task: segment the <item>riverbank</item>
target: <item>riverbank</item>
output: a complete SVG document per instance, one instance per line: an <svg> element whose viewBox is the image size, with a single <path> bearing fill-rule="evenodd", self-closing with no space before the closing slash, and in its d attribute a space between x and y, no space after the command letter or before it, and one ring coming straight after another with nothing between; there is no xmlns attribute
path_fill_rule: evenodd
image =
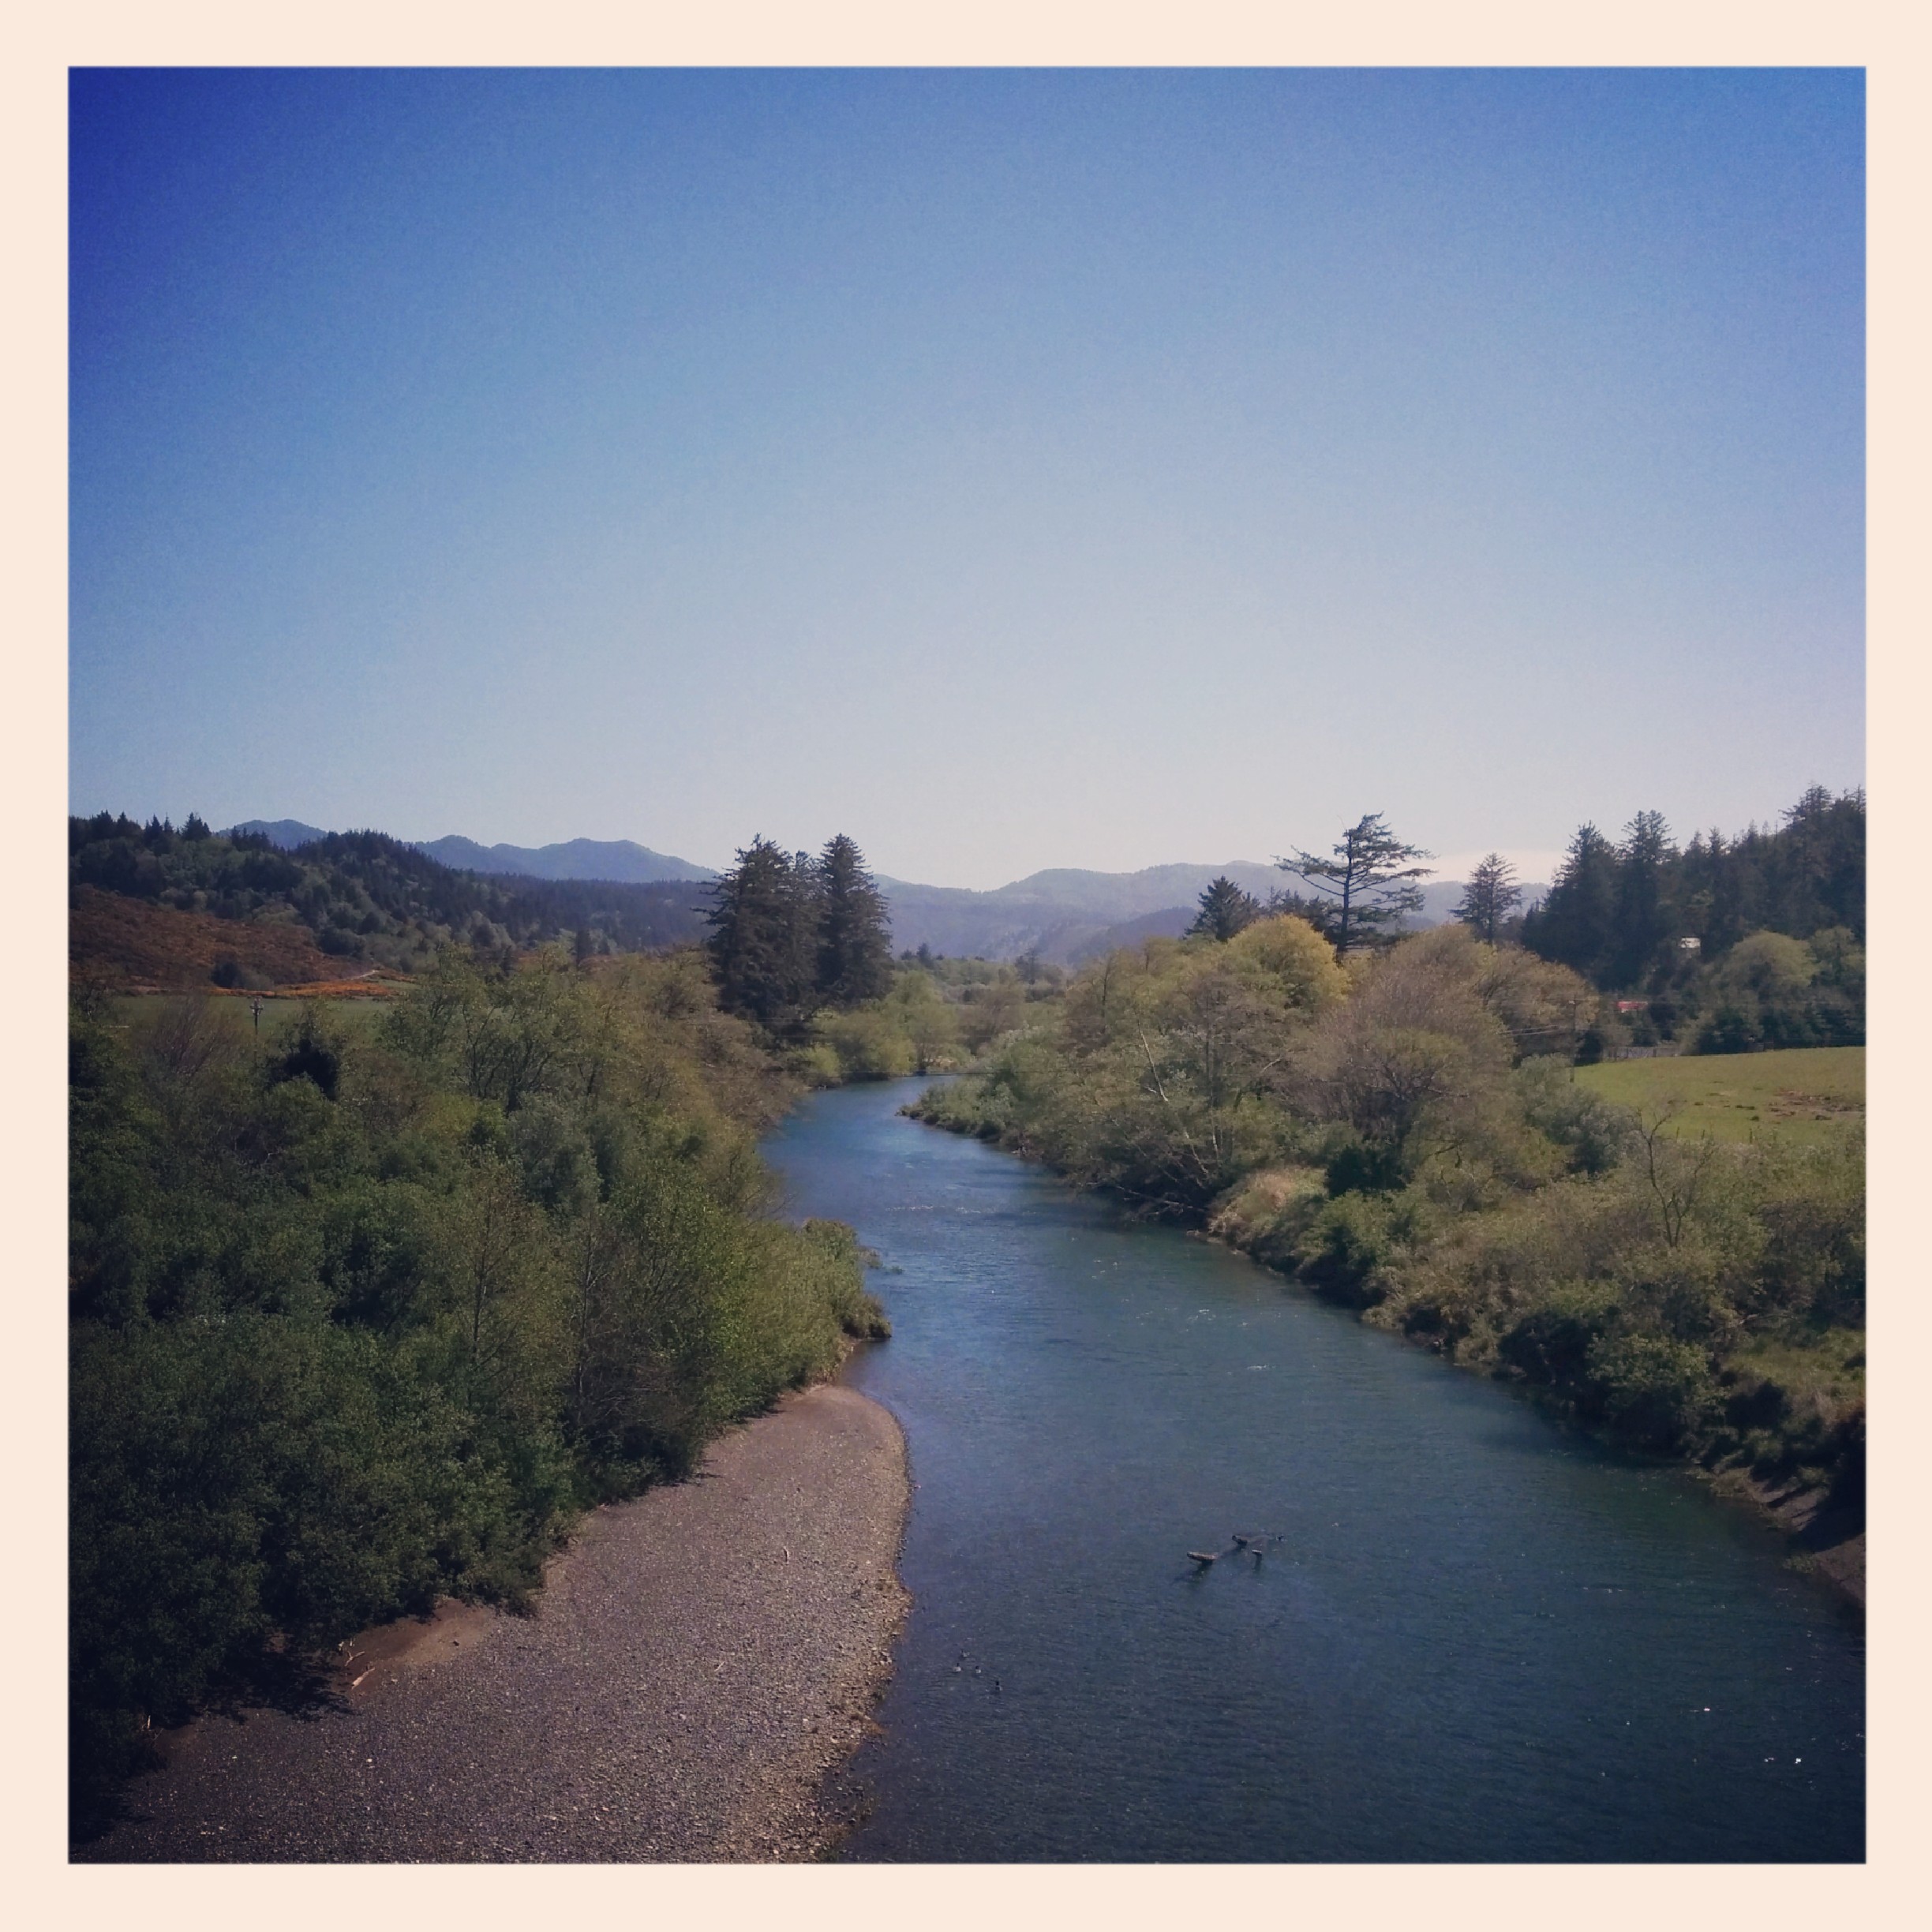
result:
<svg viewBox="0 0 1932 1932"><path fill-rule="evenodd" d="M1863 1632L1770 1537L1657 1462L1605 1451L1518 1393L1296 1292L1226 1249L1144 1221L969 1137L927 1132L896 1112L918 1089L913 1083L816 1094L764 1141L792 1212L849 1221L878 1252L894 1340L857 1358L852 1381L905 1420L920 1482L900 1567L916 1597L872 1738L852 1765L873 1806L841 1854L855 1863L1690 1862L1856 1859L1863 1849ZM1195 1565L1186 1551L1227 1549L1235 1531L1280 1533L1261 1555Z"/></svg>
<svg viewBox="0 0 1932 1932"><path fill-rule="evenodd" d="M1749 1511L1779 1530L1790 1543L1790 1566L1824 1579L1837 1594L1863 1612L1866 1606L1866 1531L1861 1489L1855 1503L1834 1496L1829 1487L1793 1477L1768 1478L1735 1465L1713 1470L1687 1454L1666 1458L1727 1502ZM1193 1234L1230 1249L1312 1294L1279 1252L1269 1245L1267 1226L1243 1218L1237 1200ZM1277 1211L1285 1204L1280 1193L1268 1186L1275 1178L1264 1173L1251 1177L1241 1199L1254 1196ZM1493 1372L1488 1364L1462 1361L1455 1353L1436 1347L1433 1350L1458 1367L1485 1374ZM1436 1338L1406 1332L1399 1324L1383 1324L1407 1340L1429 1346ZM1593 1432L1613 1444L1619 1440L1615 1431L1599 1426ZM1578 1421L1573 1406L1556 1400L1557 1410ZM1547 1388L1536 1387L1544 1401L1552 1400Z"/></svg>
<svg viewBox="0 0 1932 1932"><path fill-rule="evenodd" d="M1798 1481L1766 1481L1736 1466L1713 1472L1687 1455L1668 1458L1687 1474L1706 1484L1713 1494L1759 1517L1778 1530L1791 1544L1791 1567L1822 1578L1839 1596L1863 1612L1866 1606L1866 1530L1862 1508L1835 1500L1828 1488ZM1279 1211L1286 1199L1273 1176L1264 1172L1251 1178L1241 1198L1211 1219L1204 1228L1189 1230L1195 1237L1234 1252L1288 1282L1313 1294L1267 1241L1267 1227L1244 1219L1237 1209L1251 1197ZM1488 1373L1485 1366L1463 1363L1438 1348L1434 1351L1458 1366ZM1599 1430L1602 1440L1615 1443L1614 1432ZM1574 1412L1558 1402L1559 1410L1576 1421Z"/></svg>
<svg viewBox="0 0 1932 1932"><path fill-rule="evenodd" d="M1597 1419L1593 1424L1546 1383L1526 1378L1538 1397L1614 1446L1649 1451L1778 1530L1788 1540L1790 1567L1817 1576L1862 1612L1866 1606L1866 1541L1862 1480L1844 1484L1839 1493L1815 1473L1740 1466L1734 1458L1717 1462L1707 1440L1671 1453ZM1305 1223L1307 1206L1327 1200L1321 1171L1308 1165L1292 1165L1249 1172L1195 1219L1169 1217L1193 1237L1236 1253L1280 1279L1342 1306L1472 1373L1495 1375L1495 1354L1456 1346L1440 1322L1388 1318L1358 1282L1337 1294L1335 1283L1308 1278L1297 1245L1283 1234ZM900 1110L924 1126L990 1144L1007 1155L1043 1167L1068 1186L1118 1199L1113 1189L1069 1177L1023 1134L1007 1127L994 1132L969 1108L962 1113L927 1105L930 1088ZM1773 1390L1779 1406L1801 1410L1809 1405Z"/></svg>
<svg viewBox="0 0 1932 1932"><path fill-rule="evenodd" d="M826 1783L866 1734L909 1600L895 1572L909 1493L904 1440L889 1412L850 1388L827 1383L784 1398L771 1412L717 1440L692 1479L594 1512L550 1564L532 1616L450 1606L432 1623L391 1625L357 1645L321 1708L305 1716L272 1710L204 1718L175 1736L164 1768L129 1788L127 1819L73 1855L88 1862L473 1862L802 1861L822 1855L844 1827Z"/></svg>

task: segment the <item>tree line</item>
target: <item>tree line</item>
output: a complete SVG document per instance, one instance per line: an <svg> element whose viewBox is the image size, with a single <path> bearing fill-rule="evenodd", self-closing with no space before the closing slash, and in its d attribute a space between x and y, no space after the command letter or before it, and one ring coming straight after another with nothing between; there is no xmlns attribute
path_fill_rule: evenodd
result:
<svg viewBox="0 0 1932 1932"><path fill-rule="evenodd" d="M1606 990L1665 991L1702 961L1721 955L1754 933L1769 931L1803 941L1835 927L1862 945L1865 927L1866 802L1862 790L1835 796L1815 786L1783 814L1777 828L1752 827L1733 839L1717 830L1699 833L1679 848L1661 814L1640 811L1614 842L1589 823L1578 828L1548 895L1524 922L1523 942L1543 956L1570 966Z"/></svg>
<svg viewBox="0 0 1932 1932"><path fill-rule="evenodd" d="M192 813L180 829L157 817L145 824L107 813L69 819L69 888L86 887L234 921L290 917L331 957L409 970L428 962L443 945L528 947L561 940L579 953L637 950L691 942L703 933L700 889L688 884L537 879L461 871L378 831L335 833L286 852L259 833L217 834Z"/></svg>
<svg viewBox="0 0 1932 1932"><path fill-rule="evenodd" d="M1579 829L1544 900L1522 913L1523 891L1511 862L1492 852L1475 867L1451 915L1487 943L1519 943L1539 957L1570 968L1597 994L1577 1036L1590 1058L1629 1043L1681 1042L1705 1053L1864 1041L1865 801L1861 791L1838 796L1811 788L1772 830L1753 827L1733 840L1713 829L1679 847L1661 814L1639 811L1614 843L1589 823ZM1274 893L1265 902L1220 877L1203 893L1190 934L1226 941L1261 918L1286 913L1301 918L1342 954L1387 945L1419 905L1427 852L1401 841L1375 814L1349 827L1326 856L1300 851L1278 863L1309 889Z"/></svg>
<svg viewBox="0 0 1932 1932"><path fill-rule="evenodd" d="M1638 812L1614 843L1589 823L1578 829L1547 898L1522 921L1522 942L1541 956L1570 966L1602 991L1628 994L1640 1037L1685 1041L1704 1052L1863 1043L1865 1035L1865 798L1860 790L1834 796L1814 786L1770 829L1752 827L1734 839L1712 829L1679 848L1661 813Z"/></svg>

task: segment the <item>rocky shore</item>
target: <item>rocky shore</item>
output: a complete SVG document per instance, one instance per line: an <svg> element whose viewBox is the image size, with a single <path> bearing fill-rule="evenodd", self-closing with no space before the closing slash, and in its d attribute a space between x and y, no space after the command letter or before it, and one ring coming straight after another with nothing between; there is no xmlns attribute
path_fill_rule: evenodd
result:
<svg viewBox="0 0 1932 1932"><path fill-rule="evenodd" d="M693 1479L593 1513L549 1568L533 1616L446 1604L435 1620L388 1626L352 1647L324 1707L301 1717L274 1710L204 1718L172 1739L165 1768L133 1783L124 1822L73 1855L88 1862L573 1862L805 1860L822 1855L844 1826L827 1782L863 1738L908 1601L895 1570L908 1493L904 1440L888 1411L847 1387L828 1384L786 1398L775 1410L719 1440Z"/></svg>

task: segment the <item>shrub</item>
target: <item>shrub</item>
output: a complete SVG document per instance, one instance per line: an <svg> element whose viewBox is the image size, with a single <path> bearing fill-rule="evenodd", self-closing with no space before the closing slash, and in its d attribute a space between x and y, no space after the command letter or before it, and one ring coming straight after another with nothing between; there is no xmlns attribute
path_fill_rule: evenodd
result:
<svg viewBox="0 0 1932 1932"><path fill-rule="evenodd" d="M1421 1237L1423 1223L1422 1204L1412 1194L1390 1196L1348 1192L1332 1198L1315 1212L1292 1249L1300 1276L1328 1297L1364 1308L1381 1300L1387 1286L1380 1277L1390 1264Z"/></svg>
<svg viewBox="0 0 1932 1932"><path fill-rule="evenodd" d="M1636 1121L1630 1110L1614 1104L1572 1079L1568 1061L1552 1057L1541 1057L1526 1061L1515 1070L1515 1082L1528 1123L1563 1151L1572 1169L1587 1174L1602 1174L1618 1164L1635 1149Z"/></svg>
<svg viewBox="0 0 1932 1932"><path fill-rule="evenodd" d="M1645 1447L1663 1451L1692 1442L1717 1416L1720 1407L1709 1357L1702 1349L1658 1335L1641 1332L1614 1332L1600 1336L1588 1349L1584 1368L1593 1402L1626 1437Z"/></svg>

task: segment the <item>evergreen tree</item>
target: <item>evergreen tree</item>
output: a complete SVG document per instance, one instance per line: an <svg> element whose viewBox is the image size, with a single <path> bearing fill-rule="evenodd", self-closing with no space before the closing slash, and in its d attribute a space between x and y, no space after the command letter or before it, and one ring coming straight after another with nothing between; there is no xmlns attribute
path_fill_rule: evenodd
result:
<svg viewBox="0 0 1932 1932"><path fill-rule="evenodd" d="M1611 946L1616 903L1618 859L1616 850L1593 823L1579 827L1544 903L1526 919L1524 939L1530 949L1593 979L1599 978Z"/></svg>
<svg viewBox="0 0 1932 1932"><path fill-rule="evenodd" d="M829 841L814 864L817 906L816 993L822 1002L843 1008L883 996L892 986L893 973L889 910L885 898L864 865L862 852L852 840L841 833Z"/></svg>
<svg viewBox="0 0 1932 1932"><path fill-rule="evenodd" d="M1654 993L1701 965L1707 969L1754 933L1769 931L1800 939L1837 927L1863 942L1865 890L1865 799L1861 791L1837 796L1814 786L1770 830L1753 825L1732 840L1714 829L1676 850L1661 814L1642 812L1627 826L1621 847L1613 847L1592 826L1581 827L1547 900L1525 919L1524 943L1538 953L1582 972L1605 990L1646 983ZM1686 936L1701 942L1695 957L1684 954L1675 942Z"/></svg>
<svg viewBox="0 0 1932 1932"><path fill-rule="evenodd" d="M1204 936L1225 942L1263 915L1261 903L1224 875L1217 877L1200 896L1200 911L1188 930L1188 936Z"/></svg>
<svg viewBox="0 0 1932 1932"><path fill-rule="evenodd" d="M1492 852L1476 867L1451 916L1472 927L1477 938L1492 945L1496 942L1500 929L1524 897L1512 864L1500 854Z"/></svg>
<svg viewBox="0 0 1932 1932"><path fill-rule="evenodd" d="M707 944L721 1005L776 1030L795 1025L813 988L815 921L808 874L775 844L755 836L751 845L736 852L736 863L712 888L713 905L705 915L713 929Z"/></svg>
<svg viewBox="0 0 1932 1932"><path fill-rule="evenodd" d="M1625 839L1619 851L1614 922L1605 966L1612 985L1633 987L1644 982L1655 968L1668 964L1666 951L1676 936L1671 902L1671 871L1677 855L1662 814L1640 811L1625 829Z"/></svg>
<svg viewBox="0 0 1932 1932"><path fill-rule="evenodd" d="M1320 928L1339 953L1374 941L1384 928L1422 905L1422 894L1415 882L1431 875L1431 869L1410 863L1432 855L1401 842L1384 826L1381 814L1372 813L1347 829L1327 859L1297 849L1294 857L1275 861L1283 870L1302 879L1317 896L1312 906Z"/></svg>
<svg viewBox="0 0 1932 1932"><path fill-rule="evenodd" d="M1777 860L1773 867L1773 902L1764 924L1777 930L1803 935L1835 925L1862 934L1864 923L1864 799L1861 791L1835 799L1824 788L1814 786L1785 814L1783 833L1772 836Z"/></svg>

